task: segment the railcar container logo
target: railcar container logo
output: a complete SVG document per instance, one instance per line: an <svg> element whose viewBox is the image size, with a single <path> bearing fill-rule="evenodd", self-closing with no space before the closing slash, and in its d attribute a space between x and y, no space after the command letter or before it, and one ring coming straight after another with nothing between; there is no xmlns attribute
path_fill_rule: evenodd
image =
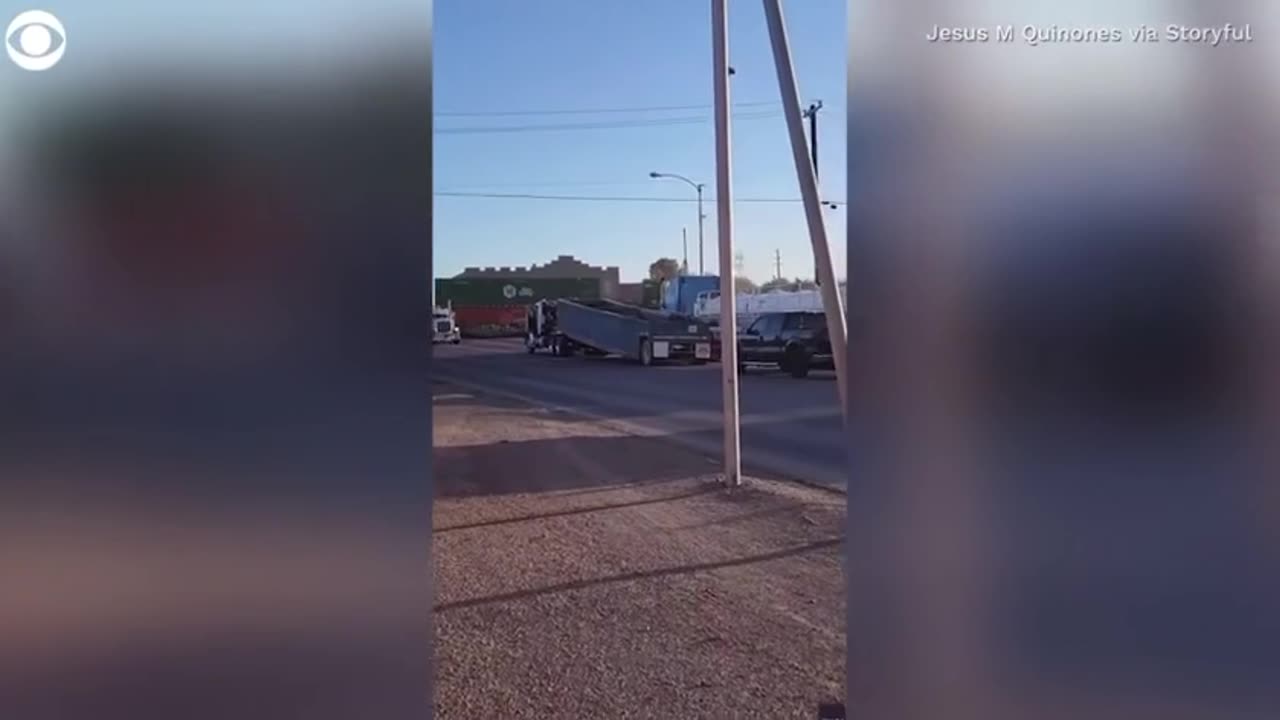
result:
<svg viewBox="0 0 1280 720"><path fill-rule="evenodd" d="M532 288L527 287L521 288L517 288L513 285L506 285L503 289L503 295L508 299L514 299L518 295L522 297L531 297L534 295Z"/></svg>

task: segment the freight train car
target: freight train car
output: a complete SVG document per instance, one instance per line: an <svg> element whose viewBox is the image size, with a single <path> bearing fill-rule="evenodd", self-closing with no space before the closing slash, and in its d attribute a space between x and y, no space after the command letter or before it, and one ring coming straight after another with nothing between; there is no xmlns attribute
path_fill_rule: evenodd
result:
<svg viewBox="0 0 1280 720"><path fill-rule="evenodd" d="M455 321L462 337L469 338L500 337L522 337L525 333L525 317L527 306L514 304L495 306L479 306L455 305L453 309Z"/></svg>
<svg viewBox="0 0 1280 720"><path fill-rule="evenodd" d="M444 278L435 280L435 297L438 304L452 303L456 307L463 306L472 307L527 306L540 300L570 297L586 300L597 300L603 298L603 282L597 278L562 279L552 278L509 279L499 278Z"/></svg>

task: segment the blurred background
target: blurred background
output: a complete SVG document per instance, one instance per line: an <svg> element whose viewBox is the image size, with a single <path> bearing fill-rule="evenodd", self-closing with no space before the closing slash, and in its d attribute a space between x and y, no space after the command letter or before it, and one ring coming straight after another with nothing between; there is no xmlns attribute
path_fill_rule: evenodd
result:
<svg viewBox="0 0 1280 720"><path fill-rule="evenodd" d="M1277 11L1270 3L1084 2L1065 4L1014 2L850 4L848 301L873 320L852 342L849 594L850 716L954 718L1267 718L1280 714L1280 591L1277 494L1276 289ZM1022 27L1121 28L1125 39L1117 43L1023 42ZM1188 44L1167 41L1165 26L1218 27L1251 25L1252 43ZM998 24L1018 27L1014 42L929 43L934 26L993 29ZM1158 28L1161 42L1133 43L1127 32L1144 24Z"/></svg>
<svg viewBox="0 0 1280 720"><path fill-rule="evenodd" d="M116 3L64 2L52 9L63 27L64 58L52 69L32 73L5 61L0 73L0 542L0 704L6 717L421 717L430 700L429 417L422 332L430 293L430 3L239 2L178 5L130 0ZM24 6L0 3L4 24Z"/></svg>

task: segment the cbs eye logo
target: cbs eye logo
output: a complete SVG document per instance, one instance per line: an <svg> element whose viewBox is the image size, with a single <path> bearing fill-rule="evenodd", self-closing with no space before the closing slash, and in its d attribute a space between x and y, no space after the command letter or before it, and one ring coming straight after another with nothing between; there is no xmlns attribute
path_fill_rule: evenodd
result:
<svg viewBox="0 0 1280 720"><path fill-rule="evenodd" d="M43 71L51 68L62 59L66 48L66 33L60 21L50 13L38 10L31 10L19 14L9 25L5 33L5 44L9 58L20 68L30 71Z"/></svg>

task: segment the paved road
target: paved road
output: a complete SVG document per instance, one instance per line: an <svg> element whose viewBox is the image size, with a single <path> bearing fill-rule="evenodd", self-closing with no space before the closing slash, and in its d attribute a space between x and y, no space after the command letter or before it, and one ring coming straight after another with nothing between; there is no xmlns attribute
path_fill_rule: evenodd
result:
<svg viewBox="0 0 1280 720"><path fill-rule="evenodd" d="M466 340L462 345L434 345L432 371L438 378L520 396L548 407L562 407L609 419L633 432L648 435L665 435L717 459L722 455L720 365L643 367L614 358L556 358L543 353L528 355L517 338L489 340ZM848 476L847 442L841 419L834 374L818 372L802 380L766 370L749 371L740 384L742 454L745 471L797 479L843 488Z"/></svg>

